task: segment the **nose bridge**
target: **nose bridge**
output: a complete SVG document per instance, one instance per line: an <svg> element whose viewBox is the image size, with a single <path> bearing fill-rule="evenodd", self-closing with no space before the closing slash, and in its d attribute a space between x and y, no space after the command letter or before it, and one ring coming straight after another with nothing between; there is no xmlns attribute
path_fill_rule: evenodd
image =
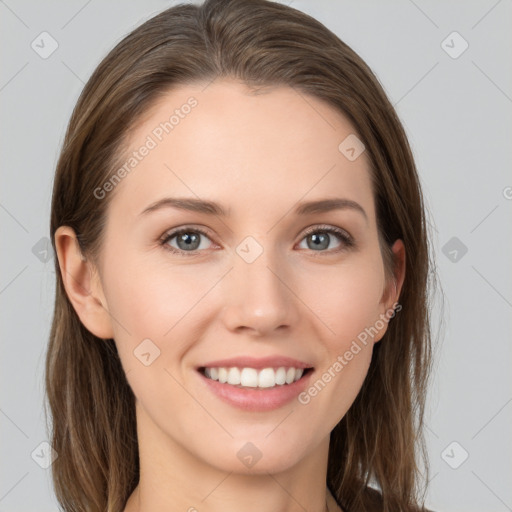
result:
<svg viewBox="0 0 512 512"><path fill-rule="evenodd" d="M228 297L225 319L231 329L244 327L258 332L262 334L270 332L284 325L289 326L293 325L298 319L297 305L292 293L285 284L291 277L283 270L284 266L274 250L268 247L264 248L262 244L252 237L247 237L237 247L234 255L233 268L229 275Z"/></svg>

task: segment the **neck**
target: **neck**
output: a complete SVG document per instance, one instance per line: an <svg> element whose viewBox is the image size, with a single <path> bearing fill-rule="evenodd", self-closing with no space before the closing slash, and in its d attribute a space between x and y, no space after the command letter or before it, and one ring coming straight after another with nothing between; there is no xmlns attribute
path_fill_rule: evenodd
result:
<svg viewBox="0 0 512 512"><path fill-rule="evenodd" d="M324 439L312 452L293 466L287 467L285 462L273 472L256 463L250 470L239 472L240 465L230 470L216 467L202 459L199 454L192 453L176 443L156 426L147 415L137 409L137 424L139 444L140 481L128 501L124 512L207 512L259 512L263 510L278 510L284 512L302 512L306 510L313 512L333 512L339 510L326 488L326 478L329 438ZM238 441L233 443L242 446L244 441Z"/></svg>

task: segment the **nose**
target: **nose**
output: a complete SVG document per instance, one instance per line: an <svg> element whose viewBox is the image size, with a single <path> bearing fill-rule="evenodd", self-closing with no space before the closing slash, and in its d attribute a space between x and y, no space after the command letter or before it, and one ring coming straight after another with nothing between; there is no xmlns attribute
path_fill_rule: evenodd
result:
<svg viewBox="0 0 512 512"><path fill-rule="evenodd" d="M233 268L226 277L224 292L225 304L223 308L223 322L230 331L248 331L252 335L261 337L271 335L274 331L290 329L297 325L300 318L300 313L298 309L298 300L293 291L292 277L283 264L277 265L275 259L267 256L266 250L256 260L250 263L235 255Z"/></svg>

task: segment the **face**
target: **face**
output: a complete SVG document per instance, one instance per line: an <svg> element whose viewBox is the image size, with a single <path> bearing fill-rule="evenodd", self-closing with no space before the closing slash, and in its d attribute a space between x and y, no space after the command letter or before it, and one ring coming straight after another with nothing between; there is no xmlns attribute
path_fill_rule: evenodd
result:
<svg viewBox="0 0 512 512"><path fill-rule="evenodd" d="M137 153L118 183L109 184L96 194L112 194L98 267L102 294L124 370L136 397L139 435L155 435L173 452L181 452L224 471L261 473L279 471L296 465L321 445L352 404L368 371L374 343L383 336L387 325L383 318L395 300L389 294L379 242L368 160L365 153L349 160L337 147L355 130L341 114L313 97L299 95L292 88L276 87L256 95L237 82L223 80L208 85L181 86L159 101L131 134L127 161ZM247 455L261 457L252 468Z"/></svg>

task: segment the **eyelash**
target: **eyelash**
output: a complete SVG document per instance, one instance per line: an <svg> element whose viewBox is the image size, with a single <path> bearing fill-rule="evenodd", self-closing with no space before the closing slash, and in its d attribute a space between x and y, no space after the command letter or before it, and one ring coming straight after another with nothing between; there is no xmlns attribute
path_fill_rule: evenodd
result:
<svg viewBox="0 0 512 512"><path fill-rule="evenodd" d="M355 241L347 232L337 227L324 225L319 225L308 228L304 233L301 240L314 233L320 232L321 233L333 234L337 236L342 244L341 246L335 249L320 251L311 251L314 252L331 254L341 252L349 249L355 246ZM203 251L198 250L188 251L183 251L170 246L168 242L179 235L192 232L201 234L210 239L209 233L200 228L190 226L186 226L173 231L165 233L160 240L160 245L166 250L179 255L195 256Z"/></svg>

